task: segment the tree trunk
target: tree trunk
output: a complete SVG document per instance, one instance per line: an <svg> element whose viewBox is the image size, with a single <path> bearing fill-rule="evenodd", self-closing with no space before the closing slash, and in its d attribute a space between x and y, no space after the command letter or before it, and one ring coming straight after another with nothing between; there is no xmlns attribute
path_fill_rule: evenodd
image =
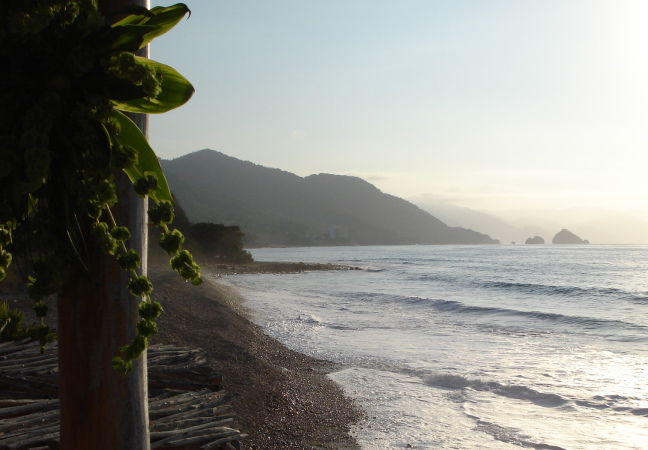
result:
<svg viewBox="0 0 648 450"><path fill-rule="evenodd" d="M138 300L129 293L126 286L129 276L119 268L115 257L91 250L89 265L92 277L75 279L66 285L58 300L59 373L60 385L59 389L61 417L60 426L60 440L62 449L112 449L149 450L148 401L146 354L134 362L134 371L124 376L112 368L111 361L118 354L121 347L130 343L136 334ZM142 257L142 274L146 273L147 230L146 225L146 201L136 196L126 175L121 172L117 184L119 202L113 210L117 224L129 226L132 236L127 246L138 251ZM104 13L133 2L148 7L148 1L125 1L105 0L100 2ZM146 134L146 116L137 115L134 120Z"/></svg>

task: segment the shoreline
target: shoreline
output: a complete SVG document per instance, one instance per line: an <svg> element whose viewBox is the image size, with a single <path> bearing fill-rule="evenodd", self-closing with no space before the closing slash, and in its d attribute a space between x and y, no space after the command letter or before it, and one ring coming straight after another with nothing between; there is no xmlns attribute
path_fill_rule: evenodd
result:
<svg viewBox="0 0 648 450"><path fill-rule="evenodd" d="M353 268L323 264L314 265L299 263L259 263L237 265L210 265L204 268L205 282L199 287L184 283L168 266L154 264L149 267L149 276L154 285L154 296L163 306L166 312L158 319L159 333L150 342L203 348L207 353L209 365L223 377L223 388L232 395L232 404L237 415L234 427L250 436L242 443L244 448L271 450L288 449L327 449L348 450L361 448L350 434L350 426L363 420L363 413L326 374L337 371L338 366L328 361L314 359L289 349L264 333L262 328L250 321L243 297L233 288L218 282L213 278L236 273L290 273L307 270L349 270Z"/></svg>
<svg viewBox="0 0 648 450"><path fill-rule="evenodd" d="M325 264L257 262L245 264L210 264L204 267L204 283L198 286L186 283L164 262L157 258L149 258L148 276L154 284L153 298L161 303L165 311L157 321L159 333L150 340L150 344L165 344L201 348L207 353L207 365L223 378L222 387L230 395L236 418L232 427L250 436L241 442L242 448L265 450L302 449L327 450L359 450L359 446L350 433L351 425L363 421L364 414L327 375L340 367L328 361L314 359L289 349L264 333L262 328L249 320L249 310L245 307L243 298L234 288L218 282L218 277L241 273L292 273L310 270L351 270L355 268ZM25 313L24 325L35 323L36 318L22 283L17 280L5 280L0 285L0 300ZM46 320L51 326L56 327L57 308L55 299L48 299L50 308Z"/></svg>

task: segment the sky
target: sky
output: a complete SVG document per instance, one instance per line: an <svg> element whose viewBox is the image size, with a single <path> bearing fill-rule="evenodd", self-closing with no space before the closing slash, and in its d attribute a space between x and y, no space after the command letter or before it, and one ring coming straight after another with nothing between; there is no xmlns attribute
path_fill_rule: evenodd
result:
<svg viewBox="0 0 648 450"><path fill-rule="evenodd" d="M406 198L432 198L484 211L501 211L524 207L553 208L595 207L628 212L648 211L648 3L643 0L444 0L274 0L186 1L193 14L151 45L151 58L174 67L194 84L197 93L184 107L151 119L150 140L159 157L170 159L208 147L234 157L302 175L326 173L360 176L387 193ZM153 0L152 6L172 4Z"/></svg>

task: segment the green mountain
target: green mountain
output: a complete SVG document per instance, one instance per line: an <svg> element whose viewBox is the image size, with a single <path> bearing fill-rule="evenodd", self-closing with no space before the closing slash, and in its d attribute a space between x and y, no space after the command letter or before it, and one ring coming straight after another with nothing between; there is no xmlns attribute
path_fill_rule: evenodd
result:
<svg viewBox="0 0 648 450"><path fill-rule="evenodd" d="M264 167L247 161L242 161L213 150L205 149L171 160L162 160L161 163L176 198L192 222L211 222L240 226L245 233L248 246L339 245L414 244L493 244L498 242L483 234L457 227L449 227L431 215L405 200L382 192L371 184L357 177L323 174L301 177L282 170Z"/></svg>

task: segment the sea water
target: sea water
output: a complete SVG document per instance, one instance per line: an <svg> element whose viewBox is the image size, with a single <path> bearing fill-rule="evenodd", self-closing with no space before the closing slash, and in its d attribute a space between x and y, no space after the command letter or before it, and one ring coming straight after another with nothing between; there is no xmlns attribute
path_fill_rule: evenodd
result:
<svg viewBox="0 0 648 450"><path fill-rule="evenodd" d="M252 252L257 261L328 262L353 266L361 270L310 272L282 275L259 274L230 276L227 280L241 290L256 321L272 336L291 348L311 356L340 363L341 370L330 375L366 412L367 419L352 430L363 449L415 448L502 449L528 448L549 449L648 449L648 246L623 246L495 245L491 246L398 246L259 249Z"/></svg>

